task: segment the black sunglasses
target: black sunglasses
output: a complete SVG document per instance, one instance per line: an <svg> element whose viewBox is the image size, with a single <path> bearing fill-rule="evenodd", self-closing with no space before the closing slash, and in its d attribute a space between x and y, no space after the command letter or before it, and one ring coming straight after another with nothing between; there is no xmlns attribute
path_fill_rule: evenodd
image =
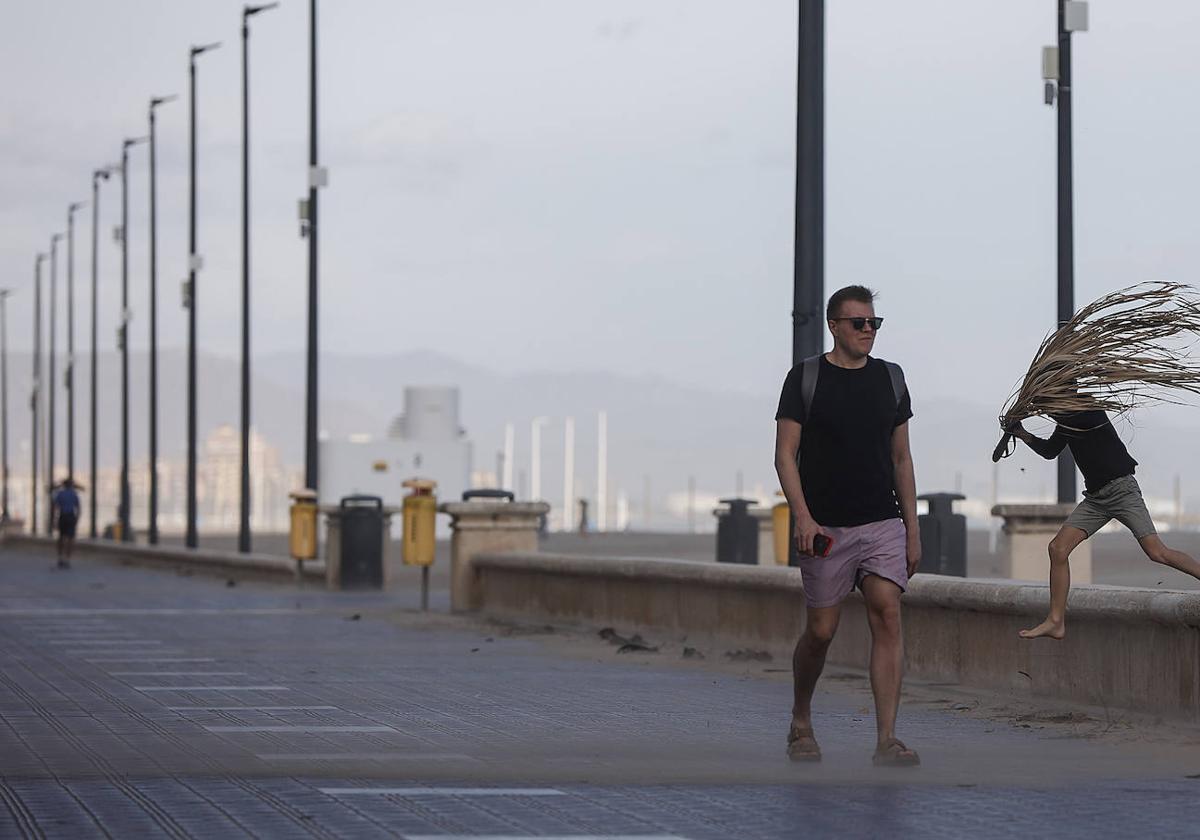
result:
<svg viewBox="0 0 1200 840"><path fill-rule="evenodd" d="M884 319L881 317L846 317L844 318L835 318L830 320L839 321L849 321L854 329L858 331L864 331L868 323L877 332L880 328Z"/></svg>

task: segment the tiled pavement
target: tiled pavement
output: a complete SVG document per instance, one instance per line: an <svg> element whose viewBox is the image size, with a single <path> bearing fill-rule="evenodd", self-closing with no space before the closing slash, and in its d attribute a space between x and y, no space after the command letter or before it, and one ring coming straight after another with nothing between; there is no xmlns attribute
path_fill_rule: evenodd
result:
<svg viewBox="0 0 1200 840"><path fill-rule="evenodd" d="M889 773L869 767L869 696L854 675L833 675L822 688L819 732L827 759L820 767L791 767L780 755L789 688L784 676L763 667L681 663L670 652L631 660L587 639L538 634L402 609L412 593L354 595L217 579L94 563L55 573L46 555L0 550L0 837L166 837L647 838L763 838L840 836L1025 837L1039 831L1064 836L1200 836L1200 777L1200 745L1186 730L1175 743L1088 718L1060 726L1029 717L970 714L962 696L939 697L935 687L916 691L904 705L902 735L923 753L922 769Z"/></svg>

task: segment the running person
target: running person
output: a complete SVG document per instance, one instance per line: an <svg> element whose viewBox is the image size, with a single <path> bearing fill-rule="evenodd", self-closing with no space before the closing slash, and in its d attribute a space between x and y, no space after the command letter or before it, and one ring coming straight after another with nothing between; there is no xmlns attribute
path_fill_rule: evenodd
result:
<svg viewBox="0 0 1200 840"><path fill-rule="evenodd" d="M73 550L79 513L81 508L80 499L71 479L66 478L52 497L52 502L56 516L59 536L57 542L58 559L57 564L59 568L69 568L71 555Z"/></svg>
<svg viewBox="0 0 1200 840"><path fill-rule="evenodd" d="M825 312L834 343L834 351L795 366L785 379L777 415L776 469L791 510L806 602L806 625L793 656L794 700L787 754L796 761L819 761L821 753L813 732L811 700L839 622L841 603L857 587L863 591L872 638L870 674L876 709L877 737L874 763L888 766L918 765L920 757L895 737L904 658L901 628L901 596L921 559L914 472L909 443L910 398L899 367L870 356L882 319L875 316L873 291L854 285L834 293ZM821 534L834 541L826 557L813 544ZM816 382L805 383L805 370L816 374Z"/></svg>
<svg viewBox="0 0 1200 840"><path fill-rule="evenodd" d="M1167 547L1158 536L1134 474L1137 463L1130 455L1104 411L1092 410L1056 416L1056 428L1048 440L1033 436L1019 422L1005 429L1045 459L1054 459L1068 446L1085 480L1084 497L1049 544L1051 604L1047 618L1037 626L1019 633L1024 638L1048 637L1061 640L1065 634L1065 616L1070 584L1069 556L1076 547L1114 518L1129 529L1149 559L1200 579L1200 564L1187 554Z"/></svg>

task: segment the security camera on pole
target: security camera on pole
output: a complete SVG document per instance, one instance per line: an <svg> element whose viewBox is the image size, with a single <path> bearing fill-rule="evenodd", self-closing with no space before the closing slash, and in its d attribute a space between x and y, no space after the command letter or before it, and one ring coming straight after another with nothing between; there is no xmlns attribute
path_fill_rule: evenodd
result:
<svg viewBox="0 0 1200 840"><path fill-rule="evenodd" d="M1088 30L1088 3L1077 0L1058 0L1058 45L1043 48L1044 102L1051 107L1057 100L1057 322L1060 327L1074 316L1073 247L1072 104L1071 34ZM1058 502L1073 504L1077 501L1076 467L1068 449L1058 458Z"/></svg>

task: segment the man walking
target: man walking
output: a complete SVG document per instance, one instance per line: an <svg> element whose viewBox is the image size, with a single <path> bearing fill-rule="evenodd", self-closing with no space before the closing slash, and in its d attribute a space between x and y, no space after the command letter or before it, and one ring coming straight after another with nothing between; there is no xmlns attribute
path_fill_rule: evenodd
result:
<svg viewBox="0 0 1200 840"><path fill-rule="evenodd" d="M825 313L835 346L832 352L795 365L785 380L777 414L776 469L791 510L795 532L794 561L801 567L806 601L806 626L793 655L794 705L788 739L788 756L795 761L818 761L822 755L813 730L811 700L839 622L842 601L858 586L865 601L872 638L870 675L876 710L877 742L873 760L877 766L919 765L919 756L895 736L903 667L900 600L921 558L914 473L909 443L910 398L899 366L870 356L882 319L875 316L873 290L851 285L832 294Z"/></svg>
<svg viewBox="0 0 1200 840"><path fill-rule="evenodd" d="M57 520L57 527L59 534L57 544L58 556L57 567L62 568L69 568L71 555L73 550L79 513L81 506L79 496L71 479L67 477L52 496L52 503Z"/></svg>

